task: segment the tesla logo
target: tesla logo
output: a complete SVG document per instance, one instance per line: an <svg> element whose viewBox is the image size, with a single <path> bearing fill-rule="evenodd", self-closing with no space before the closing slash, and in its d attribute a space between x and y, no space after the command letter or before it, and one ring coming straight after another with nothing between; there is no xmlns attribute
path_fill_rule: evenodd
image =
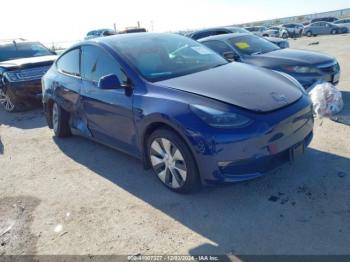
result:
<svg viewBox="0 0 350 262"><path fill-rule="evenodd" d="M286 96L282 94L277 94L279 93L272 92L271 95L276 102L287 104L288 102L288 100Z"/></svg>

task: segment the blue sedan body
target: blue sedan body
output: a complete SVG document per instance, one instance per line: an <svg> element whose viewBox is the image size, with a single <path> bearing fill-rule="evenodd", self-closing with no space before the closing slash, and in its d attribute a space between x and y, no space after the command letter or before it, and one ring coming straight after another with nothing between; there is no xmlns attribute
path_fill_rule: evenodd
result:
<svg viewBox="0 0 350 262"><path fill-rule="evenodd" d="M293 49L281 49L275 46L261 38L247 34L228 34L224 35L213 36L198 40L224 57L229 53L235 53L235 60L240 62L258 66L286 73L299 81L306 90L319 81L329 82L335 85L339 84L340 74L340 67L336 59L327 55L321 53L309 51Z"/></svg>
<svg viewBox="0 0 350 262"><path fill-rule="evenodd" d="M159 34L139 34L124 36L113 36L85 42L69 49L61 57L74 49L78 49L85 45L93 46L107 53L119 63L132 85L132 89L123 89L101 90L93 83L78 75L73 76L60 71L57 66L60 60L50 69L43 79L43 103L49 126L52 127L51 107L53 101L70 114L70 126L75 134L79 134L125 152L143 160L145 167L151 167L147 158L146 141L152 132L161 127L167 127L179 135L188 146L196 162L202 183L233 182L243 181L260 176L293 158L297 148L305 148L311 142L313 131L313 122L312 109L309 98L297 85L296 81L284 75L264 69L238 63L231 63L220 65L197 72L151 81L142 76L139 69L119 49L115 48L115 43L124 39L138 41L152 37L165 37ZM237 128L220 128L209 125L191 109L194 104L212 108L226 112L235 113L252 120L248 125ZM204 53L211 51L197 42L196 51Z"/></svg>

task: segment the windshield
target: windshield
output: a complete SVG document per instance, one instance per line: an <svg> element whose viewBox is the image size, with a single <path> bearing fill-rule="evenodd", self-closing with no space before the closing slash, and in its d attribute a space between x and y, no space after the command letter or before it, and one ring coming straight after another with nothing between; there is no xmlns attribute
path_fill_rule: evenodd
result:
<svg viewBox="0 0 350 262"><path fill-rule="evenodd" d="M245 55L253 55L266 53L281 49L276 45L274 44L269 41L257 36L251 35L247 35L245 36L240 36L229 39L229 43L237 50L242 54Z"/></svg>
<svg viewBox="0 0 350 262"><path fill-rule="evenodd" d="M53 55L53 53L48 49L41 44L39 43L14 43L8 44L7 42L4 46L0 44L0 62L12 60L17 59L35 57Z"/></svg>
<svg viewBox="0 0 350 262"><path fill-rule="evenodd" d="M144 34L139 37L133 36L114 39L109 39L110 43L119 53L127 58L144 78L149 81L154 82L173 78L213 68L227 63L225 59L201 44L189 38L177 35L167 34Z"/></svg>

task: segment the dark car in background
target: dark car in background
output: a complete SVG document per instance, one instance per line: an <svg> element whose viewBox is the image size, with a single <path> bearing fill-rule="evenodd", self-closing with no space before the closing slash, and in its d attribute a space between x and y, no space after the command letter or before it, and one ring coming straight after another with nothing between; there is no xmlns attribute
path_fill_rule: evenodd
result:
<svg viewBox="0 0 350 262"><path fill-rule="evenodd" d="M216 28L211 28L195 31L185 35L195 40L215 35L227 34L232 33L247 33L248 31L242 28L238 27L220 27Z"/></svg>
<svg viewBox="0 0 350 262"><path fill-rule="evenodd" d="M95 30L88 32L85 38L85 40L93 39L95 38L109 36L117 34L113 29L97 29L99 30Z"/></svg>
<svg viewBox="0 0 350 262"><path fill-rule="evenodd" d="M199 39L211 36L226 34L237 33L250 33L250 32L243 28L237 27L221 27L219 28L213 28L196 31L186 35L187 36L195 40L199 40ZM287 48L289 47L289 43L287 40L279 38L273 37L264 37L264 38L273 43L277 45L281 48Z"/></svg>
<svg viewBox="0 0 350 262"><path fill-rule="evenodd" d="M334 17L322 17L318 18L315 18L310 21L310 23L321 22L330 22L332 23L339 20L338 18Z"/></svg>
<svg viewBox="0 0 350 262"><path fill-rule="evenodd" d="M148 31L144 28L125 28L127 29L118 32L118 34L134 33L143 33Z"/></svg>
<svg viewBox="0 0 350 262"><path fill-rule="evenodd" d="M41 95L41 77L45 74L52 64L56 57L55 53L51 51L40 43L21 40L8 40L6 41L0 41L0 103L6 111L11 112L25 110L32 102L40 101Z"/></svg>
<svg viewBox="0 0 350 262"><path fill-rule="evenodd" d="M279 47L264 39L250 34L230 34L210 37L202 39L199 41L218 53L229 61L236 61L266 68L285 73L297 79L302 85L306 89L313 85L317 81L321 80L333 83L338 84L340 77L340 68L338 62L333 58L323 54L314 52L292 49L280 49Z"/></svg>
<svg viewBox="0 0 350 262"><path fill-rule="evenodd" d="M304 27L304 35L308 36L308 37L320 35L333 34L339 34L348 33L349 31L347 27L346 26L338 25L333 23L325 22L316 22Z"/></svg>
<svg viewBox="0 0 350 262"><path fill-rule="evenodd" d="M171 34L140 33L119 35L82 42L63 53L43 78L43 98L45 113L48 123L57 137L61 137L78 134L120 150L143 160L145 167L151 168L162 183L171 190L182 193L194 190L200 183L207 184L242 181L258 177L300 155L311 141L313 134L313 122L312 107L308 96L298 82L288 75L239 63L229 63L216 53L199 43L187 37Z"/></svg>

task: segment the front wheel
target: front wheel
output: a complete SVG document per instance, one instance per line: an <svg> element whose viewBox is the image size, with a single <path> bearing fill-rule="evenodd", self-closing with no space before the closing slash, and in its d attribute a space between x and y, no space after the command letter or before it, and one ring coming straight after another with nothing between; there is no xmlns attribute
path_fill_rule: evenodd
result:
<svg viewBox="0 0 350 262"><path fill-rule="evenodd" d="M0 103L3 107L5 111L10 112L16 112L21 111L25 108L24 107L17 97L9 90L5 91L2 89L0 89Z"/></svg>
<svg viewBox="0 0 350 262"><path fill-rule="evenodd" d="M334 28L331 32L332 36L333 35L337 34L337 30L335 29Z"/></svg>
<svg viewBox="0 0 350 262"><path fill-rule="evenodd" d="M312 32L310 31L309 31L305 34L309 37L313 36L312 35Z"/></svg>
<svg viewBox="0 0 350 262"><path fill-rule="evenodd" d="M288 38L288 34L287 33L283 33L282 37L283 39L287 39Z"/></svg>
<svg viewBox="0 0 350 262"><path fill-rule="evenodd" d="M180 137L173 131L166 129L158 129L148 139L147 147L148 151L148 158L154 172L162 183L171 190L180 193L187 193L195 191L200 186L199 176L195 160L186 144L181 137Z"/></svg>
<svg viewBox="0 0 350 262"><path fill-rule="evenodd" d="M53 130L55 134L55 136L60 137L66 137L71 135L71 132L69 124L69 113L63 110L58 104L54 102L52 108L52 122Z"/></svg>

